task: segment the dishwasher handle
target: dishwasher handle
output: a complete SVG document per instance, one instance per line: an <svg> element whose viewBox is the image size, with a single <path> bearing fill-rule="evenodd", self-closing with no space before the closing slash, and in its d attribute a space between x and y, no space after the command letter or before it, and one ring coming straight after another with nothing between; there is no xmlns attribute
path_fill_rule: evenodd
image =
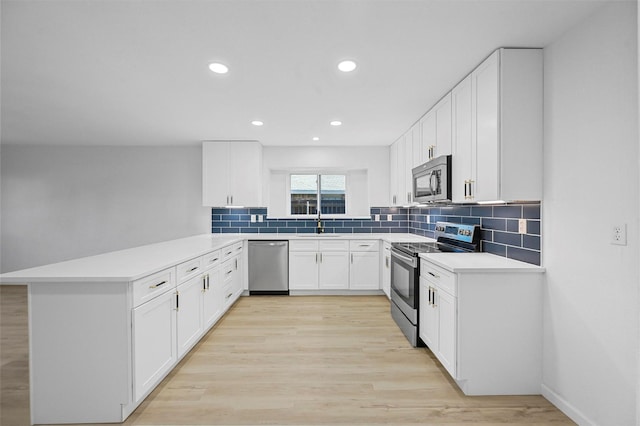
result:
<svg viewBox="0 0 640 426"><path fill-rule="evenodd" d="M279 247L283 247L288 245L288 241L249 241L249 243L253 246L266 246Z"/></svg>

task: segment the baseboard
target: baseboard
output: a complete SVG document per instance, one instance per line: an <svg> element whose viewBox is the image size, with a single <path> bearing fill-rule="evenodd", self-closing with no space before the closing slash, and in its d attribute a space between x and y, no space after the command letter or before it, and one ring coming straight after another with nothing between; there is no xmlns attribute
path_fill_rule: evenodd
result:
<svg viewBox="0 0 640 426"><path fill-rule="evenodd" d="M583 413L545 385L543 383L541 386L542 395L549 401L580 426L596 426L596 423L587 418Z"/></svg>

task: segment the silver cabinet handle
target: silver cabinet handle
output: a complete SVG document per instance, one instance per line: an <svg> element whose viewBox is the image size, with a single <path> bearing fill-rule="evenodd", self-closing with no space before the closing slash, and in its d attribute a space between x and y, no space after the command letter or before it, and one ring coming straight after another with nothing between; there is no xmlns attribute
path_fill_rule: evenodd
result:
<svg viewBox="0 0 640 426"><path fill-rule="evenodd" d="M323 261L323 255L324 254L320 253L320 263L324 262Z"/></svg>
<svg viewBox="0 0 640 426"><path fill-rule="evenodd" d="M210 260L210 264L211 263L218 261L220 259L217 257L215 258Z"/></svg>
<svg viewBox="0 0 640 426"><path fill-rule="evenodd" d="M354 260L353 254L352 252L351 255L351 262L353 265L353 258Z"/></svg>
<svg viewBox="0 0 640 426"><path fill-rule="evenodd" d="M230 198L231 201L230 204L233 205L233 195L231 195Z"/></svg>
<svg viewBox="0 0 640 426"><path fill-rule="evenodd" d="M198 266L194 267L188 270L187 272L189 273L197 270L199 268L197 267Z"/></svg>
<svg viewBox="0 0 640 426"><path fill-rule="evenodd" d="M166 279L165 281L163 281L154 285L149 286L150 289L159 287L167 283Z"/></svg>
<svg viewBox="0 0 640 426"><path fill-rule="evenodd" d="M433 273L429 271L429 273L428 271L429 275L433 276L434 278L438 278L439 280L440 276Z"/></svg>
<svg viewBox="0 0 640 426"><path fill-rule="evenodd" d="M318 263L318 253L316 253L315 256L315 262Z"/></svg>

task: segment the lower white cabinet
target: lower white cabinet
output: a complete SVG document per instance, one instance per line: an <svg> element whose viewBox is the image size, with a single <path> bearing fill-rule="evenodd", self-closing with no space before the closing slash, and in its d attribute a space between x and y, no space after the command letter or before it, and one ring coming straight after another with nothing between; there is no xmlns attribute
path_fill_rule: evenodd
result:
<svg viewBox="0 0 640 426"><path fill-rule="evenodd" d="M380 243L376 240L351 240L349 247L350 249L349 288L359 290L376 290L380 289L380 272L379 268L380 258Z"/></svg>
<svg viewBox="0 0 640 426"><path fill-rule="evenodd" d="M168 291L148 302L137 307L133 311L133 319L134 385L135 392L134 401L138 401L164 377L173 367L177 360L176 305L176 296L175 291Z"/></svg>
<svg viewBox="0 0 640 426"><path fill-rule="evenodd" d="M316 251L293 251L290 247L289 256L289 290L317 290L319 287L319 277L318 275L319 265L318 261L319 255Z"/></svg>
<svg viewBox="0 0 640 426"><path fill-rule="evenodd" d="M542 308L541 303L542 274L530 271L520 272L514 268L460 271L454 273L422 258L420 269L419 336L454 379L465 395L498 395L539 394L541 385Z"/></svg>
<svg viewBox="0 0 640 426"><path fill-rule="evenodd" d="M204 329L207 330L221 317L223 310L223 290L220 278L220 268L218 267L207 272L203 277L202 309Z"/></svg>
<svg viewBox="0 0 640 426"><path fill-rule="evenodd" d="M201 277L195 277L177 286L177 328L178 358L182 358L185 353L189 351L202 335L204 330L203 321L203 283L205 280Z"/></svg>
<svg viewBox="0 0 640 426"><path fill-rule="evenodd" d="M323 251L319 253L318 287L321 289L349 289L349 255L348 251Z"/></svg>
<svg viewBox="0 0 640 426"><path fill-rule="evenodd" d="M381 286L383 291L388 298L390 298L391 271L391 244L384 242L381 260L382 260L380 272L381 274Z"/></svg>

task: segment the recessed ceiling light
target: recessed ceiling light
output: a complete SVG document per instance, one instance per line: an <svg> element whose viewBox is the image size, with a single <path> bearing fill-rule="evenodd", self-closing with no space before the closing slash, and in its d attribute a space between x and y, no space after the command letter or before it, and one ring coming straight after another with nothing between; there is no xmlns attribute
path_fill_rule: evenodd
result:
<svg viewBox="0 0 640 426"><path fill-rule="evenodd" d="M219 74L226 74L229 70L227 66L223 64L219 63L210 63L209 65L209 69L213 72Z"/></svg>
<svg viewBox="0 0 640 426"><path fill-rule="evenodd" d="M357 65L354 61L350 60L344 60L338 64L338 69L343 72L351 72L355 70L357 66Z"/></svg>
<svg viewBox="0 0 640 426"><path fill-rule="evenodd" d="M340 121L334 120L336 121L332 121L331 120L330 125L334 126L338 126L342 125L342 122Z"/></svg>
<svg viewBox="0 0 640 426"><path fill-rule="evenodd" d="M313 137L312 140L315 141L319 141L319 137Z"/></svg>
<svg viewBox="0 0 640 426"><path fill-rule="evenodd" d="M258 120L255 120L250 123L254 125L255 126L262 126L264 123L263 122Z"/></svg>

